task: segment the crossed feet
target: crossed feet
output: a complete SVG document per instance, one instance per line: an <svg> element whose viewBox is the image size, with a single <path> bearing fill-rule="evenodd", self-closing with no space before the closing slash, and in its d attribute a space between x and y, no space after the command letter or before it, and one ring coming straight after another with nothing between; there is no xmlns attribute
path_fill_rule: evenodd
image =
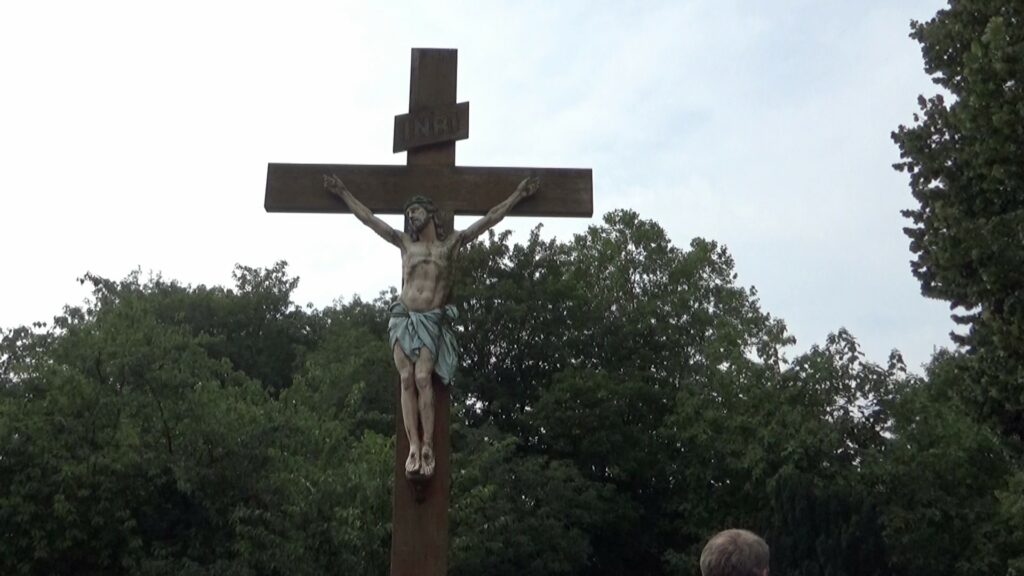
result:
<svg viewBox="0 0 1024 576"><path fill-rule="evenodd" d="M406 476L410 477L419 475L428 478L433 475L435 466L435 460L431 444L426 444L421 447L423 448L411 446L405 466Z"/></svg>

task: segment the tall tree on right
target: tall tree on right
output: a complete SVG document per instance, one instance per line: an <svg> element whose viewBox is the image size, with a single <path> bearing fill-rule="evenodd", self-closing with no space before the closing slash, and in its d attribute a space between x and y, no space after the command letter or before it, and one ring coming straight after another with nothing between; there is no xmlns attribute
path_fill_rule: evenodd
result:
<svg viewBox="0 0 1024 576"><path fill-rule="evenodd" d="M949 301L955 321L968 329L952 337L967 353L960 359L964 372L959 395L983 417L992 422L1020 450L1024 436L1024 2L999 0L952 0L928 22L912 22L911 37L920 42L926 71L947 94L918 99L920 110L911 126L901 126L892 134L903 159L894 167L909 174L912 193L920 206L902 212L912 222L905 230L911 240L913 274L921 281L923 295Z"/></svg>

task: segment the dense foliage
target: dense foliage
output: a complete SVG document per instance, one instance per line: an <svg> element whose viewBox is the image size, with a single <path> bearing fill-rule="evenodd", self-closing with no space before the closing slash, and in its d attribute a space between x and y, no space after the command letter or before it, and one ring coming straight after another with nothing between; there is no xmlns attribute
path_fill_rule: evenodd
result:
<svg viewBox="0 0 1024 576"><path fill-rule="evenodd" d="M460 262L463 360L454 396L451 570L454 575L694 574L701 545L711 532L741 525L765 534L772 546L774 575L1005 573L1024 534L1024 479L998 435L974 419L959 395L957 356L939 356L924 379L908 374L896 353L882 366L865 361L853 336L842 330L795 359L784 357L791 340L781 322L760 310L754 291L736 286L732 259L723 247L697 238L685 250L672 245L659 226L630 212L617 212L570 241L543 240L537 233L516 246L501 234L470 246ZM0 359L0 574L385 574L389 541L394 376L385 336L387 292L371 303L357 300L321 310L298 308L290 299L297 282L281 263L269 269L236 268L234 288L190 286L134 274L118 282L87 275L94 294L86 307L68 309L50 326L3 331Z"/></svg>
<svg viewBox="0 0 1024 576"><path fill-rule="evenodd" d="M891 466L920 469L927 473L889 490L920 509L913 514L897 508L887 528L906 532L901 538L921 553L915 558L893 559L920 572L933 572L952 565L986 574L1024 574L1024 338L1024 3L989 0L952 0L928 22L913 22L911 36L920 43L926 70L946 94L919 98L920 111L912 126L901 126L893 135L903 158L895 167L909 174L911 189L919 207L903 212L912 224L905 229L916 257L911 266L926 296L947 300L967 332L953 335L959 351L937 355L928 374L929 386L907 397L911 409L895 432L909 441L891 450ZM959 502L960 509L937 513L943 502ZM941 449L931 446L936 434L942 436ZM975 551L973 556L959 555L965 547ZM929 538L923 537L939 526L945 528Z"/></svg>
<svg viewBox="0 0 1024 576"><path fill-rule="evenodd" d="M959 363L966 379L959 393L971 410L994 422L1024 453L1024 227L1024 4L1018 0L953 0L929 22L914 22L912 36L921 43L926 70L947 94L919 99L920 111L911 127L902 126L893 136L901 150L903 161L896 166L909 174L911 188L919 207L903 212L913 223L906 229L914 254L913 271L927 296L947 300L957 312L955 318L969 330L956 339L966 346L966 355Z"/></svg>

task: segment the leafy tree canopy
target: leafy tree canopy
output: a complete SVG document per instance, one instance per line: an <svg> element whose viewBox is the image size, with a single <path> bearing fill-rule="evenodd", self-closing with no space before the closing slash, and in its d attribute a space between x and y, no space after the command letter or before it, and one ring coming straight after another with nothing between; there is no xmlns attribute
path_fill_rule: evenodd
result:
<svg viewBox="0 0 1024 576"><path fill-rule="evenodd" d="M912 223L905 230L911 240L912 268L926 296L946 300L957 313L954 320L968 327L968 333L954 336L957 343L965 345L970 357L963 397L980 414L993 419L1005 434L1019 441L1024 435L1024 4L997 0L954 0L927 22L913 22L911 36L921 44L926 71L947 94L919 98L920 110L911 126L902 126L892 134L904 160L895 166L910 175L910 186L918 207L903 212Z"/></svg>
<svg viewBox="0 0 1024 576"><path fill-rule="evenodd" d="M786 357L792 341L781 321L760 310L755 290L737 286L732 258L724 247L701 238L676 248L657 224L621 210L569 241L543 240L537 230L521 245L495 233L467 248L460 263L461 342L465 354L453 392L453 469L451 570L454 574L653 575L695 574L699 552L710 533L737 525L765 534L772 546L773 573L799 575L1000 573L1020 564L1020 470L995 434L971 418L959 391L961 356L938 357L926 378L909 375L897 353L883 366L865 360L855 338L843 329L801 355ZM297 282L281 263L267 269L237 267L234 287L191 287L134 273L119 282L86 275L95 292L87 306L69 308L50 326L3 331L0 345L0 574L380 574L387 570L396 381L384 332L392 290L369 302L357 299L320 310L297 308L290 299Z"/></svg>

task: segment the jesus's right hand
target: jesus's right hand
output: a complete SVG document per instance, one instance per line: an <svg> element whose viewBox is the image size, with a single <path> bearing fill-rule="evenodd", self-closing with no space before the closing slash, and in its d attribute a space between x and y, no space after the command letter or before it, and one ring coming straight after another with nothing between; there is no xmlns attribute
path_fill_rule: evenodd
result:
<svg viewBox="0 0 1024 576"><path fill-rule="evenodd" d="M326 190L335 195L341 197L343 191L348 190L340 178L332 174L332 175L323 175L323 185Z"/></svg>

